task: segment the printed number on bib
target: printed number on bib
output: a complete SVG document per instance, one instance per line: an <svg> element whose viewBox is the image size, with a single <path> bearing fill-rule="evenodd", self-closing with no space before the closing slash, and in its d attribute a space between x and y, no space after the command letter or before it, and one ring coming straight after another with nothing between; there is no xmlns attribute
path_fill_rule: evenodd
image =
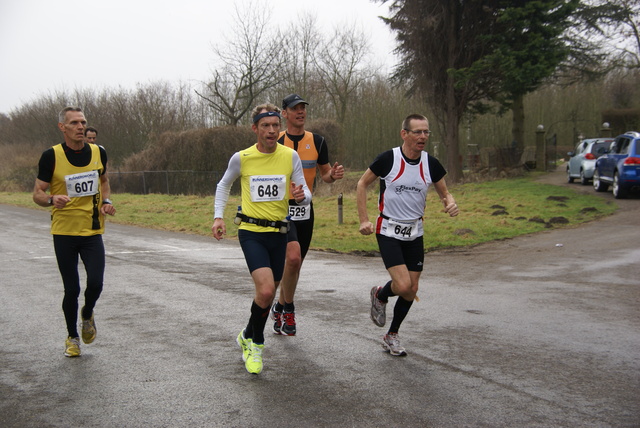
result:
<svg viewBox="0 0 640 428"><path fill-rule="evenodd" d="M310 220L310 214L311 210L310 203L306 205L289 205L289 215L291 220L295 221L306 220Z"/></svg>
<svg viewBox="0 0 640 428"><path fill-rule="evenodd" d="M400 221L389 219L387 221L386 236L401 240L411 240L415 239L418 235L420 228L420 220L410 221Z"/></svg>
<svg viewBox="0 0 640 428"><path fill-rule="evenodd" d="M286 177L283 175L271 175L267 176L250 176L250 191L252 202L280 201L284 199L286 195Z"/></svg>
<svg viewBox="0 0 640 428"><path fill-rule="evenodd" d="M91 196L97 194L99 190L99 175L98 171L82 172L65 176L65 180L68 197L76 197Z"/></svg>

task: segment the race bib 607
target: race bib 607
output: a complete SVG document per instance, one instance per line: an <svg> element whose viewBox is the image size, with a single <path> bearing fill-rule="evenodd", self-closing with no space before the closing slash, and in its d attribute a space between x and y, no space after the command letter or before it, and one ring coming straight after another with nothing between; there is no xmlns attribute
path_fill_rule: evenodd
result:
<svg viewBox="0 0 640 428"><path fill-rule="evenodd" d="M68 197L74 197L91 196L97 194L99 190L99 172L94 170L94 171L73 174L65 176L65 180Z"/></svg>

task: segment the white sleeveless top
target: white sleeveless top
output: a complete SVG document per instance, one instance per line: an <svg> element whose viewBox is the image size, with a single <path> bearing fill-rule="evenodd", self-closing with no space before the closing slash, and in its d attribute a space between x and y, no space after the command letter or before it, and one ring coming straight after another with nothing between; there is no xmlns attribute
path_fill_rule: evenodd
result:
<svg viewBox="0 0 640 428"><path fill-rule="evenodd" d="M381 193L379 199L379 209L381 213L376 222L376 233L402 240L412 240L423 235L422 219L426 206L426 197L428 189L432 182L429 168L427 152L422 151L419 163L414 165L410 164L404 159L399 146L393 149L394 158L392 168L388 175L381 178Z"/></svg>

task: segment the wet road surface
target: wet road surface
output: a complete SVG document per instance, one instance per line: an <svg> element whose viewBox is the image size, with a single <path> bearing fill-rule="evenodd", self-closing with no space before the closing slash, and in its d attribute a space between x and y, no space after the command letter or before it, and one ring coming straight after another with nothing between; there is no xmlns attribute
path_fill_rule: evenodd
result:
<svg viewBox="0 0 640 428"><path fill-rule="evenodd" d="M620 202L621 210L607 219L579 226L458 250L428 253L419 295L399 333L409 355L398 359L383 352L379 342L384 331L369 320L369 289L388 281L381 259L311 252L304 264L296 301L299 336L281 337L266 332L265 369L259 376L246 373L235 338L248 319L253 287L237 242L108 224L105 236L107 268L104 292L96 308L97 338L92 345L82 345L82 358L63 357L65 330L61 308L62 288L49 233L49 213L0 205L1 302L0 323L0 427L151 427L296 426L553 427L627 427L640 426L640 198ZM563 174L551 174L545 180L561 185ZM578 191L594 191L572 184Z"/></svg>

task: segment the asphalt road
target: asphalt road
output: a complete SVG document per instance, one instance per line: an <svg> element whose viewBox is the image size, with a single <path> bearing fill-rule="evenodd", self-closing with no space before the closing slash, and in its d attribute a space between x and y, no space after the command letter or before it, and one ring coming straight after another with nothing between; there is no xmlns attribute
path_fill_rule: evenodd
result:
<svg viewBox="0 0 640 428"><path fill-rule="evenodd" d="M369 289L388 280L381 259L311 252L303 268L297 299L298 337L267 336L263 374L247 374L235 338L248 319L253 289L237 242L108 224L106 236L107 264L105 288L96 310L98 337L92 345L82 345L83 357L72 359L63 357L65 330L61 308L62 288L49 233L48 213L0 205L0 300L0 427L214 427L233 426L330 427L415 426L426 427L640 427L640 198L620 201L620 211L599 222L453 251L439 251L428 254L419 296L400 332L408 357L391 357L379 346L383 330L369 320ZM551 174L543 180L563 186L564 174ZM577 191L594 191L573 183ZM611 193L600 195L613 201Z"/></svg>

